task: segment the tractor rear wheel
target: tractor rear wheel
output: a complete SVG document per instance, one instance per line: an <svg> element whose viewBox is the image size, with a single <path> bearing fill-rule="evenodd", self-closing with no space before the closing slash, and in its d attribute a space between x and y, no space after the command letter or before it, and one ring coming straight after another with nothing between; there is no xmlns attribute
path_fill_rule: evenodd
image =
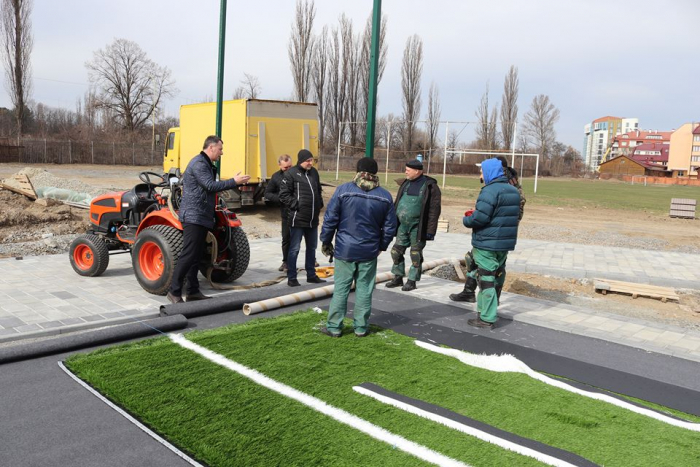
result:
<svg viewBox="0 0 700 467"><path fill-rule="evenodd" d="M158 225L144 229L139 233L132 249L132 263L137 280L144 290L150 293L158 295L165 295L171 284L177 262L181 254L183 243L182 231L170 226L162 225Z"/></svg>
<svg viewBox="0 0 700 467"><path fill-rule="evenodd" d="M226 259L230 260L232 265L231 272L216 269L212 271L211 278L213 282L220 283L230 283L241 277L247 269L250 261L250 246L246 235L241 227L235 227L231 228L232 235L228 246L219 245L219 259ZM209 256L206 261L200 268L200 271L206 278L207 270L210 264Z"/></svg>
<svg viewBox="0 0 700 467"><path fill-rule="evenodd" d="M107 244L98 236L90 234L86 234L78 237L70 244L69 255L71 265L76 273L80 275L92 277L101 275L106 269L109 263L109 253Z"/></svg>

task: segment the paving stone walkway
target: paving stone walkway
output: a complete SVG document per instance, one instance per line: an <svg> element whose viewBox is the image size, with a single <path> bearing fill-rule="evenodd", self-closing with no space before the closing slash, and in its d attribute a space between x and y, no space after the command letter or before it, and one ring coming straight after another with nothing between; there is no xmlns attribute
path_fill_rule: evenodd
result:
<svg viewBox="0 0 700 467"><path fill-rule="evenodd" d="M161 304L167 303L166 298L148 294L138 284L133 274L130 254L111 255L108 270L100 277L81 277L72 270L67 254L46 256L0 259L0 345L20 340L61 334L73 331L127 322L138 318L155 317ZM520 240L516 250L509 255L508 266L510 271L527 272L572 278L605 278L681 288L696 288L700 281L700 255L603 247L529 240ZM518 295L504 293L499 313L502 317L548 328L601 339L700 362L700 332ZM281 253L279 238L251 240L251 262L248 270L238 282L242 284L258 282L278 277ZM469 234L439 234L438 241L429 243L424 252L426 260L445 258L461 258L470 245ZM474 305L451 303L447 296L460 289L460 284L424 275L417 290L411 293L418 298L428 299L473 310ZM384 252L379 259L379 272L391 269L391 256ZM211 295L226 293L214 290L202 281L202 292ZM283 283L272 287L280 294L286 294L290 289Z"/></svg>

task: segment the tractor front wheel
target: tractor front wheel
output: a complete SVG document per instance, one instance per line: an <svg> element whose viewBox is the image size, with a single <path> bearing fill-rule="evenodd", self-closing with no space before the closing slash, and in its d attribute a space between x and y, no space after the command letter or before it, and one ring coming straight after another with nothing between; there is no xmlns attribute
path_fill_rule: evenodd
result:
<svg viewBox="0 0 700 467"><path fill-rule="evenodd" d="M171 284L177 262L181 254L183 241L182 232L175 228L164 225L158 225L144 229L138 236L132 250L132 263L137 280L144 290L150 293L158 295L165 295Z"/></svg>
<svg viewBox="0 0 700 467"><path fill-rule="evenodd" d="M92 277L101 275L106 269L109 263L109 253L107 245L100 237L90 234L86 234L78 237L70 244L69 255L71 265L76 273L80 275Z"/></svg>

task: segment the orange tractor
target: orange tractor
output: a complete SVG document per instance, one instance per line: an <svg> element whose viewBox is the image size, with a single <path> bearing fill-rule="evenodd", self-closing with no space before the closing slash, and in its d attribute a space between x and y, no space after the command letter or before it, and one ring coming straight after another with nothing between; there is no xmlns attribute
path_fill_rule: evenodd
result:
<svg viewBox="0 0 700 467"><path fill-rule="evenodd" d="M137 184L131 191L107 193L92 200L90 208L90 226L87 233L76 238L70 246L69 255L71 266L81 276L100 276L108 267L110 255L130 252L137 281L149 293L163 295L167 294L183 245L183 232L177 213L182 188L178 169L162 176L152 172L142 172L139 177L143 183ZM249 264L250 252L248 240L235 213L227 209L225 203L217 198L216 223L214 230L208 234L206 252L200 263L200 272L212 282L231 282L242 276Z"/></svg>

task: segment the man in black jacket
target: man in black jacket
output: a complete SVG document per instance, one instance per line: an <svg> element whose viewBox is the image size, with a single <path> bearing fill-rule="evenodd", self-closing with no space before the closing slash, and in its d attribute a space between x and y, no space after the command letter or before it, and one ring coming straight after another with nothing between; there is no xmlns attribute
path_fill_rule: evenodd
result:
<svg viewBox="0 0 700 467"><path fill-rule="evenodd" d="M302 236L305 241L306 250L305 259L305 267L308 283L319 283L326 282L316 275L315 268L315 252L318 241L319 212L323 206L322 191L318 172L313 166L314 160L311 152L304 149L299 151L297 165L286 171L282 183L279 196L280 200L289 210L290 244L288 254L287 269L288 285L293 287L301 285L297 279L297 258L299 253Z"/></svg>
<svg viewBox="0 0 700 467"><path fill-rule="evenodd" d="M292 165L292 160L289 155L283 154L278 159L279 171L275 172L271 178L266 188L264 197L268 201L276 203L280 206L281 216L282 248L282 252L283 260L281 265L278 270L283 271L287 270L288 253L290 241L290 231L288 219L288 209L280 200L279 195L283 178L285 173Z"/></svg>
<svg viewBox="0 0 700 467"><path fill-rule="evenodd" d="M214 228L215 222L215 196L217 192L233 188L240 184L249 182L250 176L238 174L231 179L223 181L216 181L217 170L213 163L220 159L223 153L223 141L217 136L210 136L205 139L202 152L189 162L184 174L182 196L179 213L179 218L183 228L183 249L176 265L170 288L166 297L173 303L182 302L183 280L187 279L187 301L201 300L209 298L200 292L197 276L199 264L204 253L205 242L208 231Z"/></svg>
<svg viewBox="0 0 700 467"><path fill-rule="evenodd" d="M441 209L441 192L435 179L423 174L423 163L418 159L407 162L405 172L406 178L399 188L395 203L397 217L399 224L396 240L392 248L391 253L394 264L391 271L395 277L385 285L389 288L403 286L402 291L410 291L417 288L416 282L420 280L422 269L423 257L422 253L427 241L434 240ZM410 252L411 266L409 270L407 282L404 286L403 278L406 274L404 260L405 251L410 245Z"/></svg>

